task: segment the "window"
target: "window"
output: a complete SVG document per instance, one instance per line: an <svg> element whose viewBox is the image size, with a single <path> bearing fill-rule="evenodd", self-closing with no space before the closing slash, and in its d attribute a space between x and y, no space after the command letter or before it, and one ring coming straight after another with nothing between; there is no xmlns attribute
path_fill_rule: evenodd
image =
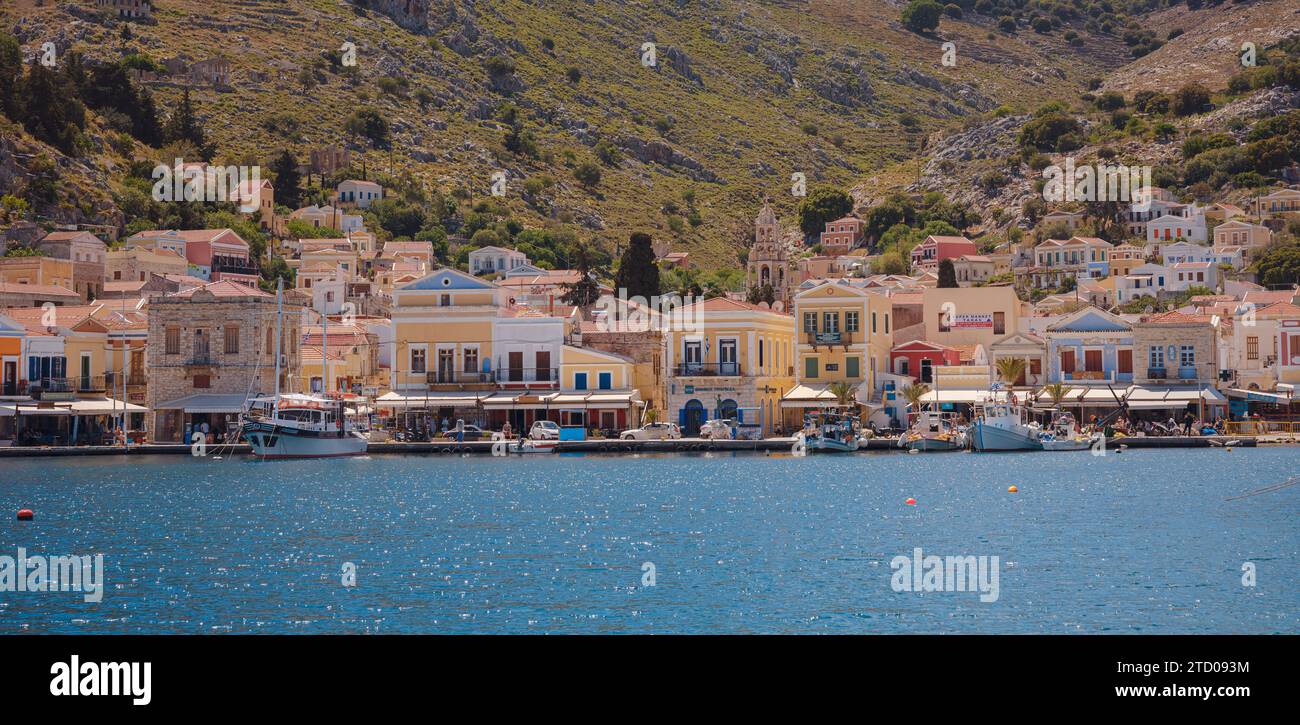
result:
<svg viewBox="0 0 1300 725"><path fill-rule="evenodd" d="M845 313L845 332L852 333L859 331L859 313L856 311L850 311Z"/></svg>
<svg viewBox="0 0 1300 725"><path fill-rule="evenodd" d="M839 324L840 320L838 312L824 312L823 316L824 332L829 333L835 333L839 332Z"/></svg>
<svg viewBox="0 0 1300 725"><path fill-rule="evenodd" d="M817 333L817 318L815 312L805 312L803 324L805 333Z"/></svg>
<svg viewBox="0 0 1300 725"><path fill-rule="evenodd" d="M998 311L993 313L993 331L995 335L1000 335L1005 334L1005 312Z"/></svg>
<svg viewBox="0 0 1300 725"><path fill-rule="evenodd" d="M845 372L847 377L852 378L856 378L860 376L860 359L857 357L847 357L845 360Z"/></svg>
<svg viewBox="0 0 1300 725"><path fill-rule="evenodd" d="M877 330L877 313L873 311L871 316L872 322L872 334L875 334Z"/></svg>
<svg viewBox="0 0 1300 725"><path fill-rule="evenodd" d="M1150 346L1149 351L1149 367L1156 368L1163 368L1165 363L1164 358L1164 348L1161 346Z"/></svg>
<svg viewBox="0 0 1300 725"><path fill-rule="evenodd" d="M598 372L598 386L600 390L608 390L612 389L612 372Z"/></svg>
<svg viewBox="0 0 1300 725"><path fill-rule="evenodd" d="M210 375L197 374L193 376L193 388L198 389L206 389L211 387Z"/></svg>
<svg viewBox="0 0 1300 725"><path fill-rule="evenodd" d="M1132 350L1124 350L1122 349L1117 351L1118 373L1133 373L1133 355Z"/></svg>
<svg viewBox="0 0 1300 725"><path fill-rule="evenodd" d="M225 354L239 354L239 326L230 325L224 328L224 345L223 349Z"/></svg>
<svg viewBox="0 0 1300 725"><path fill-rule="evenodd" d="M817 378L819 374L819 367L818 358L814 357L805 358L805 369L804 374L805 378Z"/></svg>
<svg viewBox="0 0 1300 725"><path fill-rule="evenodd" d="M1195 347L1190 345L1180 346L1179 357L1180 366L1185 367L1192 367L1196 365L1195 356Z"/></svg>
<svg viewBox="0 0 1300 725"><path fill-rule="evenodd" d="M588 374L585 372L575 372L574 377L574 390L584 391L588 389Z"/></svg>
<svg viewBox="0 0 1300 725"><path fill-rule="evenodd" d="M169 327L166 329L165 342L165 353L171 355L179 354L180 340L180 329L177 327Z"/></svg>
<svg viewBox="0 0 1300 725"><path fill-rule="evenodd" d="M890 334L890 314L886 312L883 316L884 322L884 334Z"/></svg>
<svg viewBox="0 0 1300 725"><path fill-rule="evenodd" d="M1259 339L1255 336L1247 337L1247 360L1259 360Z"/></svg>
<svg viewBox="0 0 1300 725"><path fill-rule="evenodd" d="M440 306L446 307L451 306L451 298L450 294L444 293L440 295Z"/></svg>
<svg viewBox="0 0 1300 725"><path fill-rule="evenodd" d="M412 373L422 374L426 372L427 368L427 349L422 346L420 347L413 347L410 351L410 368Z"/></svg>
<svg viewBox="0 0 1300 725"><path fill-rule="evenodd" d="M477 347L466 347L463 352L463 368L465 373L474 373L478 372L479 366L479 352Z"/></svg>

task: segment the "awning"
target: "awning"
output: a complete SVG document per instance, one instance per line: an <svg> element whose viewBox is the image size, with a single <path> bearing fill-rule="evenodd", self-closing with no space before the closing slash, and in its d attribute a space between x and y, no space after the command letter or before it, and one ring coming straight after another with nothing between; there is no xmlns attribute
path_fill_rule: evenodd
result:
<svg viewBox="0 0 1300 725"><path fill-rule="evenodd" d="M975 404L985 402L989 397L989 391L980 389L960 389L948 390L931 390L924 394L920 399L922 403L942 403Z"/></svg>
<svg viewBox="0 0 1300 725"><path fill-rule="evenodd" d="M375 399L375 408L393 409L474 408L481 397L473 393L455 392L441 392L434 392L405 395L397 392L390 392Z"/></svg>
<svg viewBox="0 0 1300 725"><path fill-rule="evenodd" d="M218 413L233 414L243 412L246 400L245 396L241 394L195 394L154 405L154 411L179 409L188 414Z"/></svg>
<svg viewBox="0 0 1300 725"><path fill-rule="evenodd" d="M0 416L12 416L16 415L25 416L51 415L56 416L63 416L70 415L71 411L66 407L51 407L45 408L39 407L33 404L27 405L16 405L10 404L0 406Z"/></svg>
<svg viewBox="0 0 1300 725"><path fill-rule="evenodd" d="M801 384L796 386L783 396L780 407L789 408L824 407L837 405L837 397L828 390L828 385L807 385Z"/></svg>
<svg viewBox="0 0 1300 725"><path fill-rule="evenodd" d="M1232 388L1228 390L1229 397L1286 405L1296 400L1287 395L1283 394L1262 391Z"/></svg>
<svg viewBox="0 0 1300 725"><path fill-rule="evenodd" d="M71 401L69 407L74 415L111 415L125 413L148 413L148 408L138 405L112 399L100 399L98 400L81 400Z"/></svg>

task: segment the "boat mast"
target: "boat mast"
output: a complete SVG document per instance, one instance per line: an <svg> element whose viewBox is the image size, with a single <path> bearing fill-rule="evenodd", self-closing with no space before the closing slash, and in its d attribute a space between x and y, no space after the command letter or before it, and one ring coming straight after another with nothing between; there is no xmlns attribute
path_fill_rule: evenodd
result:
<svg viewBox="0 0 1300 725"><path fill-rule="evenodd" d="M323 391L326 396L330 395L331 390L328 349L328 314L322 315L323 321L322 355L323 361Z"/></svg>
<svg viewBox="0 0 1300 725"><path fill-rule="evenodd" d="M275 377L274 388L275 392L273 400L272 415L273 419L278 417L278 402L280 391L281 351L281 326L283 309L282 304L282 298L283 278L277 278L277 290L276 294L277 304L277 310L274 354L275 364Z"/></svg>

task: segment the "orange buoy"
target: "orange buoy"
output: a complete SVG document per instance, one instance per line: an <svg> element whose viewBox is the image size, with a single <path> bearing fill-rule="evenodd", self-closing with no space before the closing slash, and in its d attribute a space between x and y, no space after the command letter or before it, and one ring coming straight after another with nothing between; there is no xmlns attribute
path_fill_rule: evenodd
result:
<svg viewBox="0 0 1300 725"><path fill-rule="evenodd" d="M33 510L24 508L17 511L17 520L32 520L34 516Z"/></svg>
<svg viewBox="0 0 1300 725"><path fill-rule="evenodd" d="M908 505L916 505L916 499L912 498L909 498L904 502Z"/></svg>
<svg viewBox="0 0 1300 725"><path fill-rule="evenodd" d="M1017 493L1018 491L1018 487L1014 485L1013 485L1008 488L1008 492L1011 493Z"/></svg>

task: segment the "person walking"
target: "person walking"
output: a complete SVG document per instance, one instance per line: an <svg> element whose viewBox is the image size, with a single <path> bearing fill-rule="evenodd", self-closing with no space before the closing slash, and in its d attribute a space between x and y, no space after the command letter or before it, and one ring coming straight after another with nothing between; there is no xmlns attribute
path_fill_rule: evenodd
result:
<svg viewBox="0 0 1300 725"><path fill-rule="evenodd" d="M1189 409L1185 414L1183 431L1184 435L1188 436L1192 435L1193 425L1195 421L1195 417Z"/></svg>

